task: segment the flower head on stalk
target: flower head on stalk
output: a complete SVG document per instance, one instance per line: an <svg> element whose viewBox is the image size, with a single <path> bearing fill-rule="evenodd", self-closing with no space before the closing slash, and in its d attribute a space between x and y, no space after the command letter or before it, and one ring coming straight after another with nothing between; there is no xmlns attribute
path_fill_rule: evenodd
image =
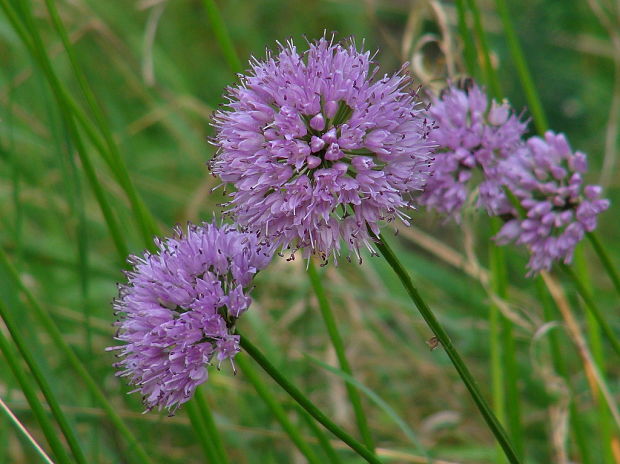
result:
<svg viewBox="0 0 620 464"><path fill-rule="evenodd" d="M500 167L506 178L507 185L518 201L521 212L518 217L508 221L495 238L500 245L512 242L525 245L531 254L528 266L531 275L545 269L549 270L555 260L561 260L570 264L575 248L586 232L592 232L597 227L597 216L609 207L609 200L601 198L602 187L595 185L584 185L582 176L587 170L587 162L585 153L572 151L564 135L548 131L544 138L532 137L518 154Z"/></svg>
<svg viewBox="0 0 620 464"><path fill-rule="evenodd" d="M360 248L366 247L372 251L371 232L378 235L380 224L399 218L406 222L408 218L402 209L411 206L410 194L424 187L430 171L432 147L428 140L429 127L416 94L410 90L411 80L403 70L375 81L376 68L368 51L358 51L353 43L342 45L324 37L311 44L306 52L299 53L292 42L282 45L276 55L268 54L264 61L254 60L247 75L241 77L240 85L228 89L227 105L215 114L217 154L210 164L213 173L223 181L235 185L228 210L239 224L260 234L261 238L283 250L290 250L292 258L297 250L302 250L305 258L314 252L326 260L332 255L337 260L342 242L359 257Z"/></svg>
<svg viewBox="0 0 620 464"><path fill-rule="evenodd" d="M433 173L420 198L420 202L430 209L434 209L455 219L460 220L460 212L472 188L472 178L478 169L482 172L483 179L479 186L477 205L492 215L501 214L509 205L501 187L501 175L498 171L497 166L499 161L508 157L522 143L521 138L525 131L526 125L514 114L506 101L499 103L489 99L482 89L470 79L466 79L463 84L450 86L438 97L432 97L432 101L428 114L435 121L437 128L431 132L431 137L438 147L433 168Z"/></svg>
<svg viewBox="0 0 620 464"><path fill-rule="evenodd" d="M155 407L166 408L172 413L192 396L197 386L206 381L208 376L207 366L213 364L219 366L224 360L231 360L239 350L239 336L234 334L235 322L248 308L251 301L248 292L253 276L270 262L271 254L259 245L255 235L240 232L231 226L205 223L201 227L190 224L183 230L177 226L174 237L156 241L157 253L146 252L143 256L131 256L128 261L133 268L126 273L128 283L119 286L119 296L114 302L114 308L119 317L117 339L124 344L107 349L119 351L118 375L128 377L130 382L143 396L144 403L148 410Z"/></svg>

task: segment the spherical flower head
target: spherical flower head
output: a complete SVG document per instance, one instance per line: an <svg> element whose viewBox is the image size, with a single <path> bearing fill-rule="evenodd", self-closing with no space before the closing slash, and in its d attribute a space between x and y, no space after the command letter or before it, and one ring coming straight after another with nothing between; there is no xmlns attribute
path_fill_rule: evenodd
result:
<svg viewBox="0 0 620 464"><path fill-rule="evenodd" d="M247 310L251 301L248 292L253 276L268 264L271 254L260 246L255 235L240 232L230 226L205 223L201 226L190 225L184 230L177 228L174 236L161 241L156 239L157 252L128 258L132 269L126 273L128 282L119 286L119 296L114 302L115 312L119 315L117 340L124 343L108 350L119 350L118 375L128 377L130 382L143 396L143 401L147 409L166 408L172 413L182 404L190 399L198 385L206 381L208 376L207 366L232 359L239 350L239 337L233 333L237 318Z"/></svg>
<svg viewBox="0 0 620 464"><path fill-rule="evenodd" d="M337 258L342 242L359 256L359 249L365 246L372 250L371 232L378 235L380 224L399 218L407 220L403 209L410 206L409 194L422 188L429 176L432 148L427 138L429 129L416 94L410 91L410 79L403 70L377 80L372 79L376 71L368 51L357 51L353 43L345 46L323 38L311 44L306 52L299 53L292 42L282 46L276 56L268 55L265 61L254 60L247 75L242 76L239 85L228 89L228 105L215 114L217 154L210 164L213 173L234 186L228 210L241 225L259 233L262 238L284 250L303 250L304 258L315 252L325 260L331 255Z"/></svg>
<svg viewBox="0 0 620 464"><path fill-rule="evenodd" d="M526 146L512 159L508 160L500 167L506 178L508 186L520 204L518 217L507 222L495 238L500 245L512 242L525 245L531 254L528 266L530 276L544 269L549 270L555 260L561 260L570 264L576 246L586 232L591 232L596 228L598 215L609 207L609 201L601 198L602 187L594 185L584 185L582 176L587 170L587 162L585 153L572 151L564 135L548 131L543 138L533 137L528 140Z"/></svg>
<svg viewBox="0 0 620 464"><path fill-rule="evenodd" d="M439 96L433 96L428 114L430 119L434 120L436 127L431 133L431 138L437 143L433 173L420 198L420 202L428 207L457 220L471 190L476 171L480 171L484 179L479 185L477 206L493 215L502 213L509 206L503 191L500 174L497 169L498 162L510 156L522 142L521 138L527 126L514 114L506 101L499 103L490 100L481 88L468 78L461 87L454 85L449 87Z"/></svg>

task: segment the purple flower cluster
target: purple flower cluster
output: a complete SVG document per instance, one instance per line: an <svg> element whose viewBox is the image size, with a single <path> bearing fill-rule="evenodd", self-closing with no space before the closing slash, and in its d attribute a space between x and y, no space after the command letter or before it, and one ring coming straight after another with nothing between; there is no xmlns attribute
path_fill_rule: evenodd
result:
<svg viewBox="0 0 620 464"><path fill-rule="evenodd" d="M586 154L579 152L573 152L563 134L556 134L550 131L545 134L545 138L533 137L528 140L527 144L501 166L507 186L517 199L522 210L518 217L507 222L495 238L500 245L512 242L525 245L531 254L528 266L532 274L544 269L550 269L554 261L559 260L569 263L572 259L574 248L587 232L593 231L597 224L597 215L608 208L609 201L601 198L601 187L593 185L584 185L582 176L587 170Z"/></svg>
<svg viewBox="0 0 620 464"><path fill-rule="evenodd" d="M291 41L274 56L268 55L265 61L254 60L248 75L242 76L239 86L228 89L228 106L215 114L214 123L217 133L214 142L219 150L209 166L223 182L235 185L228 211L240 225L258 233L262 239L293 254L302 248L304 258L315 252L326 261L331 254L336 261L342 242L359 257L359 248L366 247L372 251L372 234L379 234L380 223L400 218L406 222L407 217L402 209L410 207L410 194L423 188L429 177L432 148L427 136L430 129L416 94L410 91L410 78L402 71L373 81L376 71L369 53L357 51L353 43L344 46L323 38L311 44L306 52L299 53Z"/></svg>
<svg viewBox="0 0 620 464"><path fill-rule="evenodd" d="M215 362L219 366L224 360L231 360L239 350L239 337L233 333L236 319L247 310L251 301L247 291L255 274L269 263L272 254L260 248L255 235L239 232L231 226L220 226L206 223L201 226L189 225L185 231L177 228L174 237L156 241L157 254L146 253L142 256L131 256L128 261L134 268L127 273L128 283L119 287L119 296L114 302L115 311L119 315L117 339L125 344L109 348L120 351L121 361L117 363L118 375L129 377L129 383L137 387L147 408L166 408L173 412L191 397L197 386L206 381L208 376L207 366Z"/></svg>
<svg viewBox="0 0 620 464"><path fill-rule="evenodd" d="M434 209L457 220L471 190L472 177L480 170L484 178L479 185L477 205L493 215L500 214L509 206L501 186L502 176L498 169L498 163L509 156L522 143L521 138L525 132L526 124L520 121L505 101L500 104L495 101L490 102L483 90L469 80L466 88L450 87L439 97L433 97L431 106L428 112L430 118L435 121L437 128L431 132L431 137L438 146L433 167L433 174L420 198L420 202L430 209Z"/></svg>
<svg viewBox="0 0 620 464"><path fill-rule="evenodd" d="M420 203L458 220L470 191L474 189L475 175L479 175L477 205L491 215L509 219L495 238L498 244L515 243L525 245L530 252L529 275L551 267L555 260L571 261L575 246L586 233L595 229L598 214L608 208L609 201L601 198L601 187L592 185L584 186L582 176L587 170L585 154L572 151L563 135L547 132L544 139L535 136L524 142L525 125L512 111L507 102L498 103L489 99L480 87L468 81L465 88L449 87L438 97L434 97L428 115L436 126L429 136L438 146L432 176L420 197ZM511 200L506 193L507 189L516 198ZM520 205L511 204L516 199Z"/></svg>
<svg viewBox="0 0 620 464"><path fill-rule="evenodd" d="M371 54L323 38L300 55L291 41L264 61L254 60L238 86L228 89L228 104L214 115L216 155L209 167L225 183L234 185L227 211L240 227L207 223L175 229L175 236L156 242L158 253L129 257L128 283L121 286L113 307L119 316L117 340L123 344L108 349L118 351L118 376L126 376L142 395L146 409L165 408L171 412L190 399L198 385L208 380L207 366L232 360L239 350L239 336L235 334L235 323L252 302L248 294L254 275L269 264L274 249L290 250L291 258L300 249L305 259L316 253L325 261L338 258L342 244L359 257L363 246L373 252L373 241L383 223L401 219L406 224L414 193L421 203L457 219L473 185L473 175L480 173L477 205L491 214L510 218L496 237L498 244L521 243L531 251L530 274L550 268L554 260L570 261L576 243L596 227L597 215L609 207L598 186L583 186L582 174L586 171L586 155L571 150L564 136L548 132L543 139L534 137L523 143L525 127L506 102L491 101L474 83L464 89L452 87L433 100L430 109L422 107L404 70L376 80ZM513 206L505 190L512 192Z"/></svg>

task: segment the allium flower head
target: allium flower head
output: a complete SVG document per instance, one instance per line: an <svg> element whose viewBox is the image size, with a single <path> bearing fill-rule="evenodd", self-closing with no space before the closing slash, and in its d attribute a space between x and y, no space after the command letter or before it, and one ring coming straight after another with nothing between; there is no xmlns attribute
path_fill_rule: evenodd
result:
<svg viewBox="0 0 620 464"><path fill-rule="evenodd" d="M172 412L191 398L196 387L208 379L207 365L214 364L218 366L225 360L231 360L239 350L239 337L233 333L236 319L247 310L251 301L247 292L254 275L268 264L271 255L258 245L256 236L238 231L230 226L205 223L201 226L188 225L186 230L177 227L174 237L155 241L159 252L152 254L147 252L142 256L131 256L128 261L134 268L127 273L128 283L119 286L119 296L114 302L115 311L119 315L117 339L125 344L108 349L119 350L122 360L115 365L119 368L118 375L129 377L129 383L137 387L147 408L167 408Z"/></svg>
<svg viewBox="0 0 620 464"><path fill-rule="evenodd" d="M521 138L527 126L512 111L507 102L498 103L489 99L481 88L468 79L463 89L453 85L447 89L438 97L433 97L428 116L434 120L437 126L431 133L431 137L438 146L433 167L433 174L420 198L420 202L430 209L434 209L457 220L471 190L472 177L480 170L484 179L479 186L477 205L493 215L501 213L508 205L501 186L501 176L497 169L498 162L508 157L522 143Z"/></svg>
<svg viewBox="0 0 620 464"><path fill-rule="evenodd" d="M531 254L529 262L530 275L544 269L550 269L554 261L559 260L569 263L572 259L574 248L587 232L593 231L596 227L598 214L607 209L610 201L601 198L601 186L585 185L581 176L587 171L586 154L579 152L573 152L563 134L556 134L550 131L545 134L545 138L533 137L528 140L526 146L512 159L508 160L500 167L505 174L508 186L519 202L522 210L520 217L507 222L496 237L498 244L513 242L527 246Z"/></svg>
<svg viewBox="0 0 620 464"><path fill-rule="evenodd" d="M306 52L299 53L291 41L274 56L268 54L265 61L254 60L247 75L243 76L239 85L228 89L228 105L215 114L217 155L211 162L212 172L235 187L229 207L237 222L260 234L262 238L292 253L302 248L304 258L315 252L325 259L339 254L341 240L358 255L362 245L372 249L369 231L378 234L380 222L407 218L401 210L409 206L409 193L421 189L428 178L431 150L427 137L429 130L416 95L410 91L410 79L403 70L377 80L372 79L377 70L368 51L357 51L353 43L345 46L323 38L311 44Z"/></svg>

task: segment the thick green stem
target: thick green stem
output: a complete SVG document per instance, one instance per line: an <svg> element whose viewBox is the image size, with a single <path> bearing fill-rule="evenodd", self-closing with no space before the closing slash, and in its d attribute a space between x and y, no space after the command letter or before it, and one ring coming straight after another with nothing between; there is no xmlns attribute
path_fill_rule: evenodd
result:
<svg viewBox="0 0 620 464"><path fill-rule="evenodd" d="M506 420L505 401L505 384L502 357L501 327L499 321L502 314L496 304L492 303L489 308L490 357L491 357L491 388L493 400L493 408L500 422L505 424ZM500 449L496 459L498 463L504 462L504 456Z"/></svg>
<svg viewBox="0 0 620 464"><path fill-rule="evenodd" d="M510 463L516 464L521 463L505 431L482 395L475 381L466 365L453 345L447 333L440 324L429 307L423 299L414 285L409 275L385 240L380 235L377 242L377 247L395 272L422 316L437 338L452 362L491 431L501 446Z"/></svg>
<svg viewBox="0 0 620 464"><path fill-rule="evenodd" d="M341 370L352 376L352 371L346 355L343 341L341 336L320 276L314 264L311 260L308 265L308 274L313 288L317 297L319 308L337 357ZM361 398L356 388L349 383L345 383L348 396L353 409L358 429L367 448L374 451L374 443L372 437L362 405Z"/></svg>
<svg viewBox="0 0 620 464"><path fill-rule="evenodd" d="M617 271L607 253L604 247L597 236L594 232L588 232L586 235L590 241L595 251L606 270L615 288L620 296L620 276Z"/></svg>
<svg viewBox="0 0 620 464"><path fill-rule="evenodd" d="M606 337L611 344L615 352L620 356L620 343L602 313L592 296L584 284L577 275L572 268L563 264L560 264L560 268L570 277L577 291L583 300L587 309L590 311L598 323Z"/></svg>
<svg viewBox="0 0 620 464"><path fill-rule="evenodd" d="M245 337L241 335L241 346L261 367L273 380L277 383L302 407L315 419L369 463L374 464L381 464L381 462L374 453L367 448L330 419L309 400L299 389L289 382L251 342Z"/></svg>

